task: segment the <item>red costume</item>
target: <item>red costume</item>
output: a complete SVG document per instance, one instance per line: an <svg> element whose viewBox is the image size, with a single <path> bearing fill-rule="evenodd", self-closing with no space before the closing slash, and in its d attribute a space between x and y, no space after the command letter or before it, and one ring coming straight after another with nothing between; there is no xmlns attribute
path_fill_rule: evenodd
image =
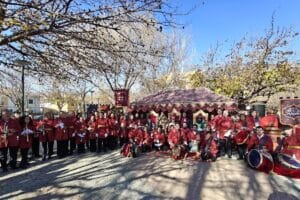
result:
<svg viewBox="0 0 300 200"><path fill-rule="evenodd" d="M252 149L257 149L261 150L265 149L267 152L272 154L273 152L273 144L272 140L270 136L263 134L260 138L258 135L254 134L252 135L251 135L247 146L247 150L250 151Z"/></svg>
<svg viewBox="0 0 300 200"><path fill-rule="evenodd" d="M2 121L1 124L2 133L5 126L7 127L7 146L10 147L18 147L19 145L19 137L21 128L18 120L10 119L7 121Z"/></svg>
<svg viewBox="0 0 300 200"><path fill-rule="evenodd" d="M213 135L207 136L208 133L205 133L204 135L204 139L201 141L200 146L200 150L202 154L209 153L215 158L217 157L218 149L217 144L213 137ZM205 152L206 151L208 152Z"/></svg>
<svg viewBox="0 0 300 200"><path fill-rule="evenodd" d="M149 146L152 146L153 140L151 137L151 134L148 132L144 132L143 139L143 144L145 144Z"/></svg>
<svg viewBox="0 0 300 200"><path fill-rule="evenodd" d="M69 137L68 134L65 124L66 124L66 119L64 118L57 118L54 123L55 125L55 139L58 141L68 140Z"/></svg>
<svg viewBox="0 0 300 200"><path fill-rule="evenodd" d="M77 146L78 144L82 144L86 143L87 139L87 127L85 123L83 122L78 121L76 124L75 128L76 136L76 142Z"/></svg>
<svg viewBox="0 0 300 200"><path fill-rule="evenodd" d="M121 119L120 122L119 136L122 138L127 138L128 136L126 128L127 126L127 121L125 119Z"/></svg>
<svg viewBox="0 0 300 200"><path fill-rule="evenodd" d="M221 139L225 139L225 136L224 136L226 132L234 128L234 124L232 118L230 117L225 117L223 116L222 118L217 121L217 129L219 132L219 138Z"/></svg>
<svg viewBox="0 0 300 200"><path fill-rule="evenodd" d="M188 140L188 136L190 133L191 131L192 133L192 130L188 128L182 128L181 131L181 135L183 142L188 143L189 141Z"/></svg>
<svg viewBox="0 0 300 200"><path fill-rule="evenodd" d="M134 142L138 145L141 145L143 141L143 137L144 135L142 130L140 129L134 129L130 131L128 135L129 139L133 142Z"/></svg>
<svg viewBox="0 0 300 200"><path fill-rule="evenodd" d="M116 136L118 135L118 131L119 125L118 121L115 117L113 118L108 119L109 134L112 136Z"/></svg>
<svg viewBox="0 0 300 200"><path fill-rule="evenodd" d="M49 142L53 142L55 139L55 134L54 121L52 120L41 120L37 125L37 130L41 131L40 132L39 137L40 142L44 142L48 141Z"/></svg>
<svg viewBox="0 0 300 200"><path fill-rule="evenodd" d="M165 135L162 133L157 132L159 131L154 131L153 136L154 142L161 143L162 145L165 141ZM160 142L157 142L158 141Z"/></svg>
<svg viewBox="0 0 300 200"><path fill-rule="evenodd" d="M180 135L178 131L179 130L173 129L169 132L168 137L168 141L171 146L172 149L173 145L180 144Z"/></svg>
<svg viewBox="0 0 300 200"><path fill-rule="evenodd" d="M259 122L260 126L262 126L264 128L270 127L274 127L278 128L279 125L278 118L275 114L270 114L264 117L260 118Z"/></svg>
<svg viewBox="0 0 300 200"><path fill-rule="evenodd" d="M23 147L24 149L27 148L29 149L32 145L32 136L35 130L34 131L34 127L33 125L31 126L24 127L20 134L19 139L19 146L22 150Z"/></svg>
<svg viewBox="0 0 300 200"><path fill-rule="evenodd" d="M106 118L98 118L97 123L98 133L98 137L100 138L104 138L108 136L106 135L104 135L108 133L108 119Z"/></svg>
<svg viewBox="0 0 300 200"><path fill-rule="evenodd" d="M92 122L94 121L89 121L88 124L89 140L95 140L97 137L98 136L96 130L97 132L97 123L96 121Z"/></svg>

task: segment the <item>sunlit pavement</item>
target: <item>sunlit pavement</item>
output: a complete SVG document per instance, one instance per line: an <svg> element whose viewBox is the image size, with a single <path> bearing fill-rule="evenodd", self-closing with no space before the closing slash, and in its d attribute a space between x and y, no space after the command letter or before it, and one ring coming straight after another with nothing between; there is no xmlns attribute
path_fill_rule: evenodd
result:
<svg viewBox="0 0 300 200"><path fill-rule="evenodd" d="M272 174L268 175L249 169L243 161L239 161L232 159L223 158L214 163L207 163L197 162L189 160L185 161L174 161L167 156L158 154L154 152L146 154L134 159L126 158L120 156L118 151L114 151L106 154L96 154L88 153L81 155L76 155L63 159L54 159L46 162L38 161L32 164L30 168L23 170L9 171L9 173L0 173L0 199L23 199L27 198L42 199L133 199L220 199L283 199L285 200L300 198L300 181Z"/></svg>

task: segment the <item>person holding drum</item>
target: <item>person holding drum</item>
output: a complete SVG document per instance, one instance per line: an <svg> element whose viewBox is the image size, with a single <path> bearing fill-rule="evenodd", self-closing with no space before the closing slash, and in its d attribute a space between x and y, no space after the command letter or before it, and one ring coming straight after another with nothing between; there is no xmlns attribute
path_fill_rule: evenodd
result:
<svg viewBox="0 0 300 200"><path fill-rule="evenodd" d="M244 114L239 114L241 115L237 115L235 120L234 127L234 132L235 134L234 139L236 143L239 156L238 160L244 160L246 155L246 151L247 143L249 136L249 130L247 127L247 122Z"/></svg>

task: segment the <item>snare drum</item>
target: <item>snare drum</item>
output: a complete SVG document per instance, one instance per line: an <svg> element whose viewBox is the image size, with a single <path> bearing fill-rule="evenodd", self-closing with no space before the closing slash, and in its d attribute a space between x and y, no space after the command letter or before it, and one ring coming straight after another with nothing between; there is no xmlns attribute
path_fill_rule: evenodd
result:
<svg viewBox="0 0 300 200"><path fill-rule="evenodd" d="M259 171L261 171L267 173L268 173L273 169L274 165L273 159L271 155L272 154L270 154L266 152L262 152L258 150L254 149L252 149L248 154L247 161L248 159L248 163L250 166L251 167Z"/></svg>
<svg viewBox="0 0 300 200"><path fill-rule="evenodd" d="M235 140L237 145L241 145L246 143L249 137L249 135L248 131L244 130L242 130L238 132L234 137Z"/></svg>
<svg viewBox="0 0 300 200"><path fill-rule="evenodd" d="M292 157L292 156L285 154L279 153L278 155L278 159L279 163L288 168L295 169L300 169L300 161L295 158Z"/></svg>

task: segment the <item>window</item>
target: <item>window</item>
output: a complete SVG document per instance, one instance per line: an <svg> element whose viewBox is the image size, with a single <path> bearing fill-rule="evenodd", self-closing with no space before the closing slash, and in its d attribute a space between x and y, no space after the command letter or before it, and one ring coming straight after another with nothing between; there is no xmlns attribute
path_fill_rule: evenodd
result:
<svg viewBox="0 0 300 200"><path fill-rule="evenodd" d="M28 102L28 104L33 104L33 99L29 99Z"/></svg>

